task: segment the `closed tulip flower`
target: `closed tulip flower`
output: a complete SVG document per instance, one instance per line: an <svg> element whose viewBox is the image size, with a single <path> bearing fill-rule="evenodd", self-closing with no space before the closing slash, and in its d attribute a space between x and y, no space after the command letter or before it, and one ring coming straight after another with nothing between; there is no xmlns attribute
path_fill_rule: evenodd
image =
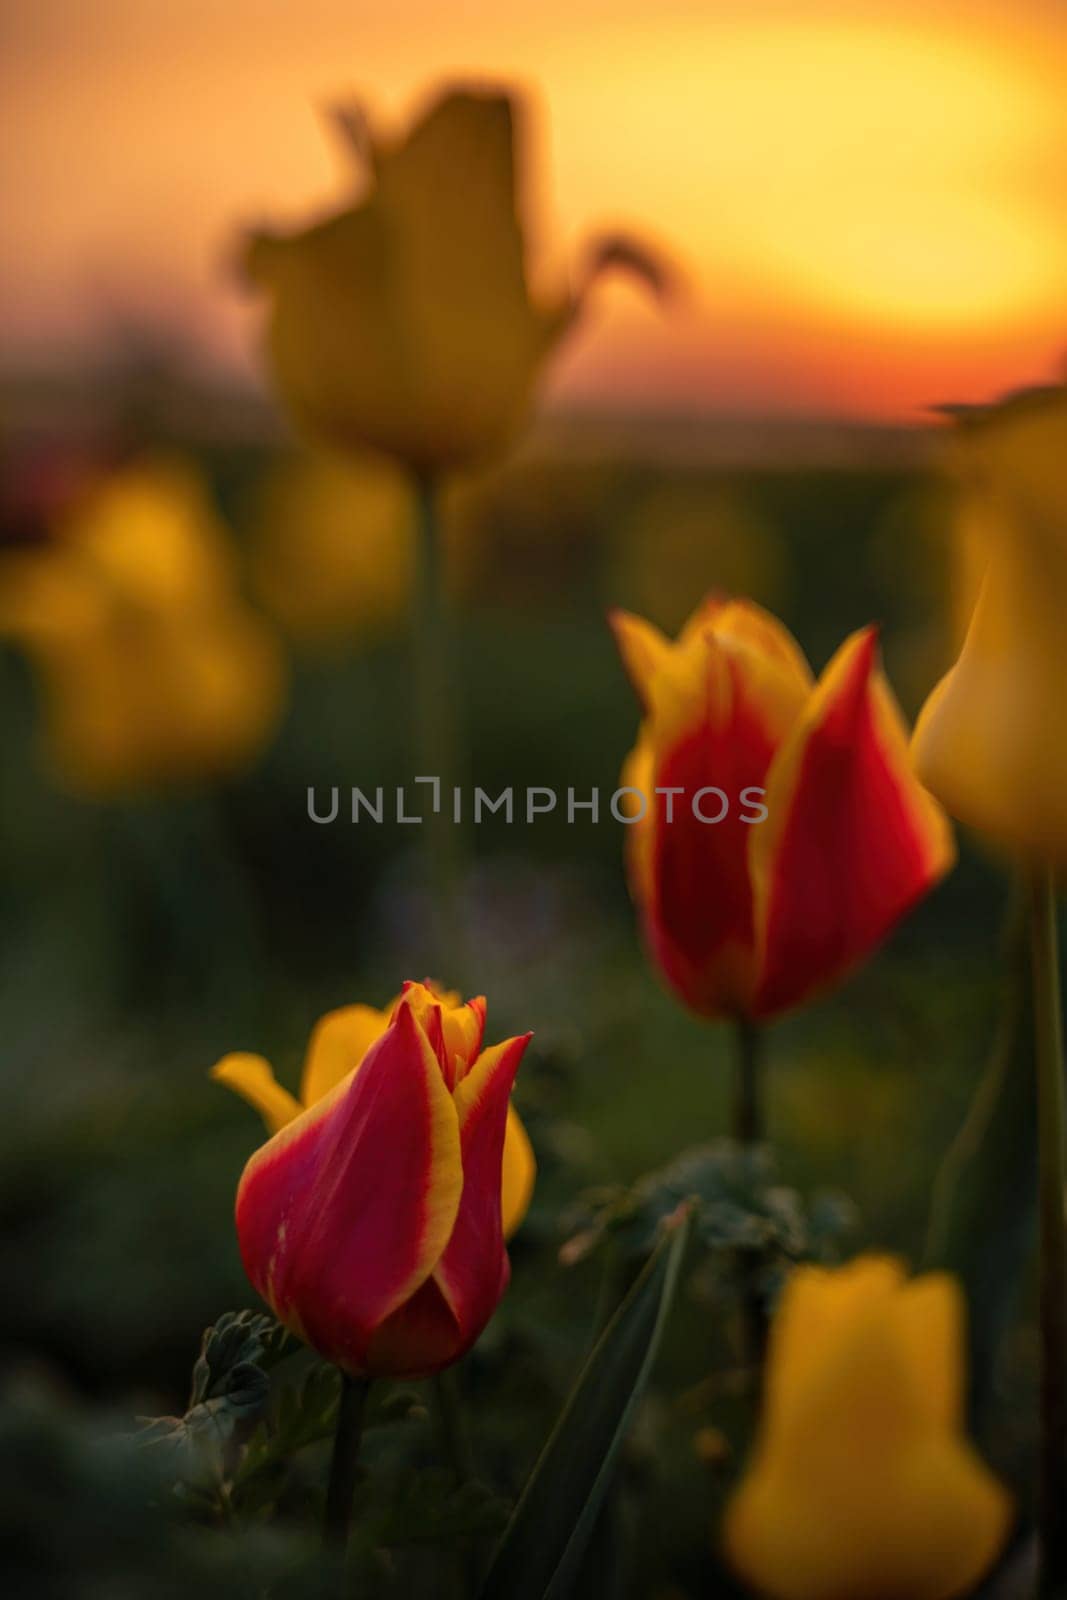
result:
<svg viewBox="0 0 1067 1600"><path fill-rule="evenodd" d="M985 573L958 661L929 697L915 729L914 757L921 778L955 817L1012 849L1065 866L1067 862L1067 748L1062 736L1063 693L1067 670L1067 387L1021 393L998 406L963 414L952 451L960 482L959 525L961 564L982 566Z"/></svg>
<svg viewBox="0 0 1067 1600"><path fill-rule="evenodd" d="M723 1540L729 1561L746 1584L772 1600L945 1600L969 1592L995 1561L1013 1520L1011 1500L963 1434L963 1301L955 1280L939 1273L908 1280L895 1261L868 1256L836 1271L803 1266L789 1279L771 1331L763 1418L752 1461L726 1509Z"/></svg>
<svg viewBox="0 0 1067 1600"><path fill-rule="evenodd" d="M454 89L439 97L401 139L380 139L357 111L343 119L367 182L358 202L297 233L254 236L247 255L248 275L269 296L269 354L282 395L300 426L324 443L344 449L375 448L425 476L477 463L504 447L523 421L541 366L576 316L580 297L565 288L535 296L528 286L514 144L515 102L503 93ZM618 261L651 275L638 250L617 241L601 251L600 259Z"/></svg>
<svg viewBox="0 0 1067 1600"><path fill-rule="evenodd" d="M903 720L878 663L875 631L864 628L842 645L816 684L796 642L776 619L749 601L711 598L698 609L674 642L636 616L616 612L612 622L621 653L644 710L644 720L621 780L643 797L628 830L629 875L650 950L669 985L694 1012L713 1017L764 1018L787 1010L838 980L872 951L896 923L945 873L955 859L950 831L940 808L911 775Z"/></svg>
<svg viewBox="0 0 1067 1600"><path fill-rule="evenodd" d="M237 1191L236 1222L242 1259L250 1280L284 1325L351 1376L422 1376L456 1361L478 1338L508 1284L505 1221L516 1227L529 1200L534 1164L526 1137L508 1099L529 1035L482 1050L485 1000L460 1005L420 984L407 984L391 1015L356 1005L323 1017L310 1040L299 1102L275 1082L267 1063L257 1056L232 1055L220 1061L213 1074L252 1101L275 1133L248 1161Z"/></svg>

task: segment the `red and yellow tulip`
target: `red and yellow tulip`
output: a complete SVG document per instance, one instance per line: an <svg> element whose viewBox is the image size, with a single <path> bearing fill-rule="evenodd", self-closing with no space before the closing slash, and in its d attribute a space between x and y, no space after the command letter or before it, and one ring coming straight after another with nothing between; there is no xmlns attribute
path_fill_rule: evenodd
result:
<svg viewBox="0 0 1067 1600"><path fill-rule="evenodd" d="M212 1073L259 1109L273 1135L249 1160L239 1184L236 1206L238 1241L248 1277L284 1325L352 1376L424 1376L456 1361L476 1341L506 1288L510 1270L504 1240L526 1213L536 1171L529 1141L508 1099L529 1035L483 1049L485 1000L464 1003L410 982L389 1011L354 1005L321 1018L308 1047L299 1101L277 1082L263 1057L241 1054L223 1057Z"/></svg>
<svg viewBox="0 0 1067 1600"><path fill-rule="evenodd" d="M763 1417L752 1461L726 1509L723 1543L732 1566L755 1591L774 1600L944 1600L969 1592L990 1567L1005 1541L1013 1515L1010 1497L970 1446L963 1432L963 1298L954 1279L937 1272L906 1281L902 1268L890 1259L866 1257L834 1270L803 1266L791 1276L772 1326Z"/></svg>
<svg viewBox="0 0 1067 1600"><path fill-rule="evenodd" d="M628 872L651 953L671 988L700 1015L761 1018L782 1012L836 981L871 952L897 922L947 871L955 858L950 829L938 804L922 789L909 767L906 729L878 662L876 633L869 627L846 639L816 684L796 641L776 619L750 601L715 598L700 606L674 642L638 616L615 612L612 622L623 660L645 711L637 743L625 765L622 782L645 797L644 813L629 825ZM728 798L728 811L716 822L722 802L697 798L715 788Z"/></svg>

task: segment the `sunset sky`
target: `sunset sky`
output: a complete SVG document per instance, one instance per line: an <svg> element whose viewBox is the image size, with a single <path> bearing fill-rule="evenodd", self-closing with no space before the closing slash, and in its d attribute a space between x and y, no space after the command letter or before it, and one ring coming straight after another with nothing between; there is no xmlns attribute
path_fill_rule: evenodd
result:
<svg viewBox="0 0 1067 1600"><path fill-rule="evenodd" d="M318 109L356 94L388 120L398 118L445 77L488 77L521 83L533 95L535 180L530 198L540 270L561 272L593 228L626 225L673 255L688 285L686 303L667 314L647 306L631 286L606 286L553 377L553 391L575 401L664 410L822 413L914 419L932 401L977 398L1057 371L1067 340L1067 15L1063 1L857 0L538 0L38 0L0 10L2 253L0 257L0 350L7 369L45 354L78 360L116 314L176 325L216 363L255 371L255 315L226 275L226 259L241 222L302 220L342 195L342 151Z"/></svg>

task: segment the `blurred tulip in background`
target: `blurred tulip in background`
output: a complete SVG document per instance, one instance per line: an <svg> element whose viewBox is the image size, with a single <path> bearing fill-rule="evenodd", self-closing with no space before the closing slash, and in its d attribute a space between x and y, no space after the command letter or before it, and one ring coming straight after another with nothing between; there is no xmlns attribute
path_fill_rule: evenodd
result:
<svg viewBox="0 0 1067 1600"><path fill-rule="evenodd" d="M453 88L442 92L402 138L382 136L357 107L342 114L364 185L354 204L295 234L258 233L248 243L247 271L270 300L269 351L278 386L298 425L324 443L347 450L376 449L399 460L424 478L482 463L505 448L523 423L541 368L580 310L581 294L563 283L535 295L528 280L523 210L526 173L522 148L516 149L516 123L524 108L507 93ZM657 281L657 272L635 247L615 239L597 247L589 276L601 264L619 263Z"/></svg>
<svg viewBox="0 0 1067 1600"><path fill-rule="evenodd" d="M962 579L972 593L976 567L984 574L959 659L928 699L915 731L914 748L918 774L955 817L1010 848L1067 866L1067 752L1062 735L1063 696L1067 673L1067 387L1023 392L996 406L961 413L953 452L961 489L958 510Z"/></svg>
<svg viewBox="0 0 1067 1600"><path fill-rule="evenodd" d="M34 667L41 697L43 736L50 764L68 788L101 797L216 778L241 768L258 754L276 727L284 700L283 656L271 630L241 599L229 539L195 471L180 463L144 460L99 480L68 508L38 542L0 554L0 631L24 648Z"/></svg>
<svg viewBox="0 0 1067 1600"><path fill-rule="evenodd" d="M723 1539L731 1564L754 1590L775 1600L943 1600L969 1591L992 1565L1006 1539L1013 1515L1011 1499L963 1436L963 1299L953 1278L933 1273L908 1281L896 1262L870 1255L839 1269L800 1267L789 1281L772 1326L763 1417L751 1461L726 1510Z"/></svg>

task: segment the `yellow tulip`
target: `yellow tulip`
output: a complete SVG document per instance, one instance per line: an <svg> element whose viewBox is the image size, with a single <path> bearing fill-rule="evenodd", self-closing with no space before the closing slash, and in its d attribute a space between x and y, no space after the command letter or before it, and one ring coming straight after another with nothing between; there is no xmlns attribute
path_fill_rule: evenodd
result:
<svg viewBox="0 0 1067 1600"><path fill-rule="evenodd" d="M1012 1501L962 1434L964 1301L954 1279L936 1272L907 1281L899 1263L867 1256L836 1270L802 1266L789 1280L772 1327L763 1418L752 1461L725 1511L724 1542L730 1564L753 1590L776 1600L948 1600L969 1590L994 1563L1012 1521Z"/></svg>
<svg viewBox="0 0 1067 1600"><path fill-rule="evenodd" d="M269 354L280 390L299 425L321 442L341 449L377 448L425 476L477 463L504 448L525 416L541 366L574 319L580 298L564 287L535 297L528 286L514 137L517 103L505 93L453 88L436 100L401 139L378 138L358 111L343 118L366 178L358 202L293 235L257 234L246 252L248 274L270 299ZM656 274L637 249L617 240L601 249L594 264L617 262L655 280Z"/></svg>
<svg viewBox="0 0 1067 1600"><path fill-rule="evenodd" d="M59 519L49 538L0 560L0 630L21 643L32 659L43 695L44 735L50 760L68 787L100 795L227 773L256 754L275 725L282 702L282 658L272 632L241 602L226 537L195 474L174 464L156 462L127 467L102 482Z"/></svg>
<svg viewBox="0 0 1067 1600"><path fill-rule="evenodd" d="M261 1116L271 1136L318 1103L361 1064L371 1047L387 1032L405 995L401 993L381 1010L362 1004L346 1006L321 1017L309 1038L298 1098L278 1083L268 1062L261 1056L241 1052L224 1056L212 1070L212 1076L243 1097ZM503 1155L501 1205L503 1238L510 1239L522 1222L530 1205L536 1176L536 1162L528 1136L517 1112L509 1101ZM485 1000L479 998L462 1005L459 996L430 985L427 1003L440 1008L446 1041L454 1037L453 1050L479 1048L485 1020Z"/></svg>
<svg viewBox="0 0 1067 1600"><path fill-rule="evenodd" d="M959 659L930 696L914 731L913 755L920 778L958 819L1017 851L1067 866L1067 751L1061 730L1067 663L1067 387L1022 393L993 408L963 415L953 453L961 488L959 514L961 565L969 575L978 560L985 571Z"/></svg>

